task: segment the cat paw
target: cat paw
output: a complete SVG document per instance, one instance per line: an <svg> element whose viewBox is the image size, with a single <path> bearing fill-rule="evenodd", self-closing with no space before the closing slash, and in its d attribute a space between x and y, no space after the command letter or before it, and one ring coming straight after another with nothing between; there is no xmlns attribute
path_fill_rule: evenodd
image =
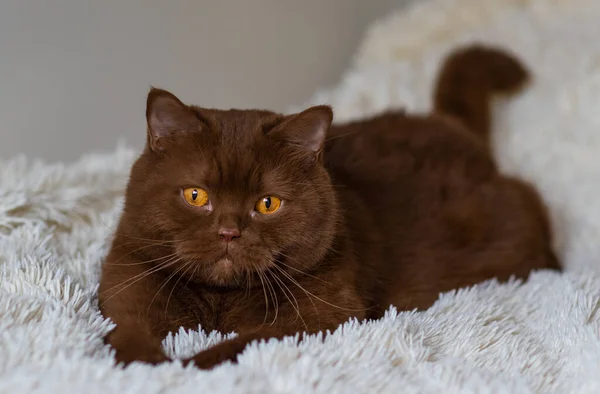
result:
<svg viewBox="0 0 600 394"><path fill-rule="evenodd" d="M228 346L224 344L220 344L199 353L193 357L184 361L185 365L192 363L197 367L201 369L208 370L226 361L236 362L238 354L244 349L237 346Z"/></svg>
<svg viewBox="0 0 600 394"><path fill-rule="evenodd" d="M134 346L121 346L115 349L115 358L117 363L121 363L126 366L134 362L140 362L155 365L171 360L163 353L162 349L149 347L136 346L132 344Z"/></svg>

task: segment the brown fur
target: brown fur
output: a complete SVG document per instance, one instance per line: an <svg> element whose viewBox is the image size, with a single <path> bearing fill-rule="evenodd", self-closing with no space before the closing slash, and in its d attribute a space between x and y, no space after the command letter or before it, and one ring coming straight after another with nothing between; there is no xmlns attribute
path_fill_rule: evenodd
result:
<svg viewBox="0 0 600 394"><path fill-rule="evenodd" d="M474 46L452 53L442 69L435 94L436 115L412 117L396 111L349 124L330 127L332 112L327 106L313 107L299 114L285 116L267 111L245 110L218 111L185 105L168 92L152 89L147 104L148 138L146 149L132 168L124 210L111 250L104 264L100 288L101 312L118 324L107 338L120 362L142 361L156 363L167 360L160 346L162 337L180 327L239 332L240 336L212 347L188 360L205 369L225 360L235 360L249 341L336 328L350 318L379 318L391 303L400 309L427 308L443 292L492 278L527 277L531 270L545 268L560 269L551 247L551 234L544 206L533 187L521 181L500 175L488 148L490 94L515 89L525 82L527 71L513 58L497 49ZM187 205L181 197L182 188L199 186L209 191L210 205L200 208ZM280 211L265 217L252 210L256 201L265 195L278 195L283 201ZM228 241L218 234L225 229L241 233L239 237Z"/></svg>

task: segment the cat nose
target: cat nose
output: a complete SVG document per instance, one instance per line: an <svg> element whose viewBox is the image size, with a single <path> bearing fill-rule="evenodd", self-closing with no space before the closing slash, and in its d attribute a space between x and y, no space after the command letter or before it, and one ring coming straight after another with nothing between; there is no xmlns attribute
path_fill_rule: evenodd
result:
<svg viewBox="0 0 600 394"><path fill-rule="evenodd" d="M225 227L227 228L221 228L219 231L220 238L227 242L231 242L232 240L240 237L241 235L239 229L233 227L229 228Z"/></svg>

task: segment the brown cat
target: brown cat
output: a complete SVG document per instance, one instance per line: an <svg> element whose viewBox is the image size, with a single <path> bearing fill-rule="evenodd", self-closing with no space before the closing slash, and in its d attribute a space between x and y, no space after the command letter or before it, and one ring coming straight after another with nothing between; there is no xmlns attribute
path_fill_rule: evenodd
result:
<svg viewBox="0 0 600 394"><path fill-rule="evenodd" d="M103 267L99 299L102 313L117 325L107 338L120 362L142 361L156 363L168 360L161 348L161 338L180 327L239 332L239 336L204 351L187 361L207 369L225 360L234 360L250 341L335 328L350 318L379 318L391 303L401 310L429 307L442 292L496 277L503 281L512 276L526 278L532 269L560 269L551 246L551 233L543 204L534 189L526 183L499 174L489 148L489 100L492 93L514 91L527 80L527 72L518 61L499 49L472 46L453 52L443 65L435 94L436 115L412 117L397 111L349 124L332 126L332 109L322 105L288 116L260 110L215 110L186 105L165 90L152 89L147 98L147 146L131 170L124 211L109 254Z"/></svg>

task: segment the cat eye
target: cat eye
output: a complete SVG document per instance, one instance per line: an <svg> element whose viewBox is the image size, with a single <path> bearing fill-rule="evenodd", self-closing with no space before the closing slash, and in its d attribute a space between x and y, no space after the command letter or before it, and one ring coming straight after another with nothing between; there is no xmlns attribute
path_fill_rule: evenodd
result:
<svg viewBox="0 0 600 394"><path fill-rule="evenodd" d="M183 196L185 200L189 205L197 207L201 207L206 205L209 200L208 193L204 189L200 188L187 188L183 190Z"/></svg>
<svg viewBox="0 0 600 394"><path fill-rule="evenodd" d="M275 196L265 196L258 201L255 206L255 210L260 213L265 215L272 214L279 210L281 203L281 199Z"/></svg>

